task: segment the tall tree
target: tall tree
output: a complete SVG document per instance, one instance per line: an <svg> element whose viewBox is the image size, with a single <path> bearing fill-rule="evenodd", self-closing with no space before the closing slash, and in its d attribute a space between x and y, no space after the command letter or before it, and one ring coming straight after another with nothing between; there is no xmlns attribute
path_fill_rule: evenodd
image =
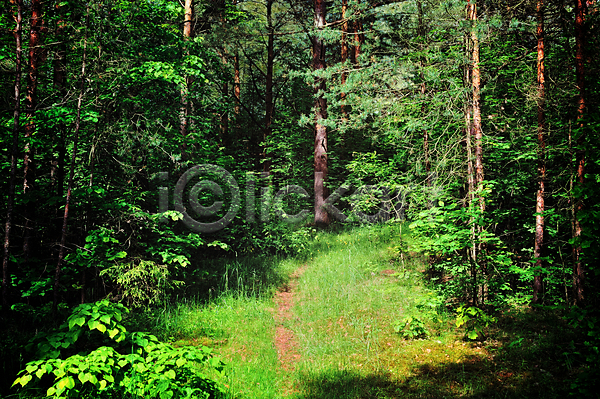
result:
<svg viewBox="0 0 600 399"><path fill-rule="evenodd" d="M358 13L359 17L354 20L354 51L352 55L352 58L355 64L359 62L359 57L362 51L362 45L364 44L365 36L364 37L362 18L360 17L361 13L359 9ZM357 1L360 7L360 0Z"/></svg>
<svg viewBox="0 0 600 399"><path fill-rule="evenodd" d="M270 166L266 152L267 140L271 135L274 110L273 91L273 72L275 56L274 51L274 41L275 29L273 24L272 11L274 0L267 0L266 7L267 31L267 55L265 95L265 123L263 139L263 172L269 172Z"/></svg>
<svg viewBox="0 0 600 399"><path fill-rule="evenodd" d="M22 59L22 26L23 4L22 0L11 0L17 7L15 18L16 26L14 30L14 35L16 44L15 65L15 76L14 93L15 99L13 115L13 133L11 153L9 191L7 197L7 213L5 226L4 245L2 271L2 299L3 309L6 309L8 305L8 288L9 272L8 267L10 248L10 244L15 194L16 174L18 151L18 142L20 126L20 101L21 81Z"/></svg>
<svg viewBox="0 0 600 399"><path fill-rule="evenodd" d="M575 0L575 35L576 51L575 58L576 80L578 90L577 107L577 123L578 133L576 155L576 177L578 186L583 187L585 179L585 164L586 158L584 145L586 137L585 134L585 124L584 119L586 111L585 62L586 40L585 28L586 4L586 0ZM582 246L580 242L583 230L580 220L581 215L584 205L581 194L580 194L575 205L574 220L574 245L573 249L574 267L574 299L576 304L583 304L585 297L585 267L581 259Z"/></svg>
<svg viewBox="0 0 600 399"><path fill-rule="evenodd" d="M315 99L315 118L314 167L315 176L314 181L315 205L315 224L319 226L325 226L329 224L329 215L323 206L328 195L328 190L325 184L328 172L327 151L327 130L322 121L327 118L327 101L324 96L324 92L326 87L324 78L317 76L314 83ZM315 13L314 14L314 26L315 30L312 41L313 70L318 73L326 68L325 55L325 44L320 34L326 24L326 4L325 0L314 0Z"/></svg>
<svg viewBox="0 0 600 399"><path fill-rule="evenodd" d="M60 278L61 273L65 256L68 228L69 210L72 198L72 193L74 186L74 180L76 164L77 150L79 142L81 119L81 111L85 88L86 70L86 61L87 41L89 22L89 4L86 12L85 31L81 69L80 87L80 91L77 102L77 108L75 118L75 124L73 140L73 148L71 156L71 161L63 219L59 253L57 265L55 270L53 296L53 312L56 312L59 298Z"/></svg>
<svg viewBox="0 0 600 399"><path fill-rule="evenodd" d="M342 25L341 48L341 63L344 64L348 59L349 48L348 41L349 21L347 16L348 6L348 0L342 0ZM341 107L342 117L345 121L347 118L347 111L344 104L346 97L346 93L342 91L340 94L340 98L342 103ZM347 78L348 73L344 70L341 75L341 86L345 85Z"/></svg>
<svg viewBox="0 0 600 399"><path fill-rule="evenodd" d="M545 36L544 29L544 13L545 9L544 0L538 0L537 3L537 79L538 90L537 97L537 115L538 123L537 127L538 143L538 188L536 198L536 221L535 236L534 255L536 272L535 273L533 287L533 304L540 303L543 286L543 278L541 270L544 264L542 260L545 243L544 240L545 222L544 218L545 204L546 158L545 121L545 59L544 40Z"/></svg>
<svg viewBox="0 0 600 399"><path fill-rule="evenodd" d="M67 5L62 2L57 2L55 6L56 11L59 16L56 27L56 38L59 40L56 46L55 55L53 63L53 81L54 89L58 96L60 101L64 101L67 93L67 67L66 60L67 48L65 35L66 23L66 16L65 16ZM56 138L58 149L58 159L53 160L51 173L52 181L56 186L56 194L60 196L63 192L65 169L66 146L65 145L66 123L61 122L58 127L58 133Z"/></svg>
<svg viewBox="0 0 600 399"><path fill-rule="evenodd" d="M27 84L27 93L25 101L25 109L27 121L24 130L25 144L24 167L24 193L29 194L34 190L35 180L35 166L34 161L35 149L33 136L36 129L35 115L37 107L37 97L39 70L43 57L42 38L43 20L41 0L32 0L31 5L32 12L31 17L29 40L29 66ZM35 202L30 199L25 208L25 231L23 245L23 250L26 263L30 257L31 243L31 239L34 229Z"/></svg>
<svg viewBox="0 0 600 399"><path fill-rule="evenodd" d="M419 41L420 51L423 52L424 45L427 41L426 34L426 29L423 17L423 11L422 0L417 0L418 24L417 34ZM423 131L423 152L425 164L426 180L426 185L431 187L431 165L429 153L429 133L426 127ZM421 55L419 63L420 67L420 76L422 81L420 89L422 105L421 110L424 119L426 116L426 103L425 98L426 92L426 88L424 72L425 62L425 56Z"/></svg>
<svg viewBox="0 0 600 399"><path fill-rule="evenodd" d="M481 185L484 179L482 133L481 106L480 101L481 93L480 47L479 49L478 29L477 4L474 2L469 2L468 18L471 22L471 27L470 36L471 34L472 56L472 121L471 134L474 140L475 174L475 182L477 189L481 189ZM485 211L485 204L483 196L478 194L479 202L479 206L482 213Z"/></svg>
<svg viewBox="0 0 600 399"><path fill-rule="evenodd" d="M181 89L180 122L180 133L183 141L189 132L189 119L191 106L190 103L189 94L191 83L191 77L185 76L185 85ZM184 7L184 13L183 34L184 42L189 42L193 36L193 0L185 0ZM181 149L182 160L187 157L185 140ZM189 54L189 49L184 47L184 56Z"/></svg>
<svg viewBox="0 0 600 399"><path fill-rule="evenodd" d="M477 34L478 26L477 7L474 1L468 0L466 8L467 21L471 24L465 38L465 46L469 62L465 69L465 82L471 89L468 96L465 112L467 155L468 195L469 201L474 210L477 197L479 212L483 215L485 208L485 202L481 190L484 177L483 170L483 157L480 94L481 80L479 39ZM482 226L476 225L475 219L471 217L471 242L470 255L472 284L473 288L472 299L474 304L484 300L486 285L481 283L481 294L478 294L479 288L477 281L478 265L482 266L483 274L486 275L485 267L481 261L482 245L477 243L477 236L483 231Z"/></svg>

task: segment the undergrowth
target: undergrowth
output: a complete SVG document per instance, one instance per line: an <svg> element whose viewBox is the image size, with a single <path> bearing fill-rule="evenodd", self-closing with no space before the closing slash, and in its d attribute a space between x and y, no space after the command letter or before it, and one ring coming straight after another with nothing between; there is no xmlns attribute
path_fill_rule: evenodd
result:
<svg viewBox="0 0 600 399"><path fill-rule="evenodd" d="M457 327L455 311L428 280L428 259L412 251L413 241L405 224L386 224L316 234L301 257L269 260L271 279L264 279L259 291L251 285L254 263L237 260L223 271L220 293L206 303L200 300L183 300L162 310L155 330L178 345L199 344L214 347L217 354L227 362L223 381L229 398L276 398L309 399L350 398L535 397L561 397L569 390L568 378L578 372L578 366L562 354L572 338L558 311L519 309L487 315L485 321L465 308L465 326ZM271 299L276 288L284 284L288 276L300 267L304 270L295 293L294 317L283 324L293 331L300 360L287 371L283 371L274 344L276 324L273 317L275 305ZM474 332L480 333L475 341L467 337Z"/></svg>
<svg viewBox="0 0 600 399"><path fill-rule="evenodd" d="M139 330L147 330L174 348L209 347L225 364L223 372L209 373L205 376L223 387L225 398L254 399L288 398L295 399L488 397L493 398L549 398L565 396L582 371L582 362L575 354L581 340L565 321L560 309L513 308L483 316L466 308L461 313L442 297L428 279L428 259L413 251L413 241L405 224L388 224L315 234L300 256L237 258L210 265L213 271L211 279L199 279L195 288L177 300L134 315L127 320ZM293 346L301 356L298 361L283 369L274 343L277 326L273 296L278 288L286 284L291 274L301 267L303 271L294 294L293 318L280 322L294 333ZM465 323L457 328L457 317Z"/></svg>

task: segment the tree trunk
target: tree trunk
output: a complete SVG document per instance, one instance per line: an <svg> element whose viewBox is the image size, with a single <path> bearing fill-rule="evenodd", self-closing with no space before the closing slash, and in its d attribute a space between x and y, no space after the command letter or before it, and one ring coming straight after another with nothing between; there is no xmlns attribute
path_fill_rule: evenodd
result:
<svg viewBox="0 0 600 399"><path fill-rule="evenodd" d="M269 172L270 168L270 162L268 161L267 148L267 141L271 135L272 131L272 123L274 111L273 94L273 78L274 56L274 30L272 18L272 10L273 0L267 0L266 10L268 38L267 49L266 89L265 96L265 126L263 138L263 148L262 152L263 162L263 172Z"/></svg>
<svg viewBox="0 0 600 399"><path fill-rule="evenodd" d="M24 129L25 144L24 167L24 174L23 185L25 194L29 194L34 190L35 184L35 167L34 160L35 148L33 144L33 138L36 128L36 124L34 119L37 106L37 91L39 70L42 60L42 30L43 26L42 11L42 0L32 0L31 5L32 13L30 26L29 49L29 67L27 83L27 92L25 104L27 122ZM30 199L25 207L25 228L23 245L24 259L26 263L30 257L31 247L31 237L34 231L35 207L35 202Z"/></svg>
<svg viewBox="0 0 600 399"><path fill-rule="evenodd" d="M585 141L584 124L583 120L586 111L585 82L585 14L586 5L585 0L575 0L575 29L576 51L575 64L576 62L576 80L578 88L578 107L577 122L578 133L576 155L576 175L577 183L580 187L584 185L585 167L585 152L584 145ZM581 259L582 245L581 247L582 228L579 216L584 207L583 201L580 195L575 205L574 220L574 246L573 250L574 264L574 298L575 304L583 304L585 297L585 267Z"/></svg>
<svg viewBox="0 0 600 399"><path fill-rule="evenodd" d="M12 2L17 4L17 11L15 17L16 26L14 32L16 44L15 75L15 87L14 85L15 100L13 116L13 135L11 152L10 177L7 204L7 213L5 226L4 247L2 271L2 301L3 309L7 311L9 302L8 298L9 294L8 290L10 274L8 267L10 248L10 236L12 227L13 209L15 196L16 176L20 122L20 102L21 80L22 58L22 19L23 7L22 0L13 0Z"/></svg>
<svg viewBox="0 0 600 399"><path fill-rule="evenodd" d="M341 48L341 63L343 64L347 62L349 49L348 42L348 34L349 24L347 18L348 0L342 0L342 25ZM342 119L347 121L348 114L344 104L346 97L346 93L341 91L340 98L342 103L341 107ZM346 82L347 78L347 72L343 71L341 75L341 83L342 87Z"/></svg>
<svg viewBox="0 0 600 399"><path fill-rule="evenodd" d="M475 210L475 200L477 196L479 212L482 217L485 210L485 202L481 191L484 178L483 167L482 134L480 98L481 75L479 53L479 42L477 34L477 8L475 3L468 0L466 9L467 19L470 23L470 30L465 39L467 52L470 61L466 71L466 83L471 85L471 91L465 113L467 129L467 153L468 159L467 163L469 191L469 200L471 209ZM487 280L488 274L485 260L480 256L484 251L483 244L479 243L478 237L483 231L483 226L477 225L473 216L471 220L471 245L470 252L471 274L473 285L473 305L483 304L487 294ZM480 267L484 280L479 284L477 275Z"/></svg>
<svg viewBox="0 0 600 399"><path fill-rule="evenodd" d="M74 177L76 165L76 160L81 118L81 110L85 87L86 60L87 40L87 31L89 23L89 6L86 15L86 20L83 52L81 72L80 91L78 98L75 122L75 128L73 140L73 148L71 157L71 161L63 219L62 230L59 253L58 260L55 272L53 299L53 314L57 309L59 297L60 277L65 255L66 242L68 229L68 223L69 209L72 197L72 192L74 185Z"/></svg>
<svg viewBox="0 0 600 399"><path fill-rule="evenodd" d="M327 226L329 223L329 215L323 207L325 200L328 196L328 190L324 183L327 181L328 164L327 163L327 132L326 127L322 124L322 120L327 118L327 102L322 93L326 88L324 79L317 77L314 84L315 96L315 134L314 155L315 177L314 183L315 201L315 224L318 226ZM318 71L326 68L325 59L325 47L323 41L318 35L325 25L326 9L326 4L325 0L314 0L315 11L314 24L316 31L312 39L313 43L313 70Z"/></svg>
<svg viewBox="0 0 600 399"><path fill-rule="evenodd" d="M426 186L430 187L432 183L431 180L431 166L429 154L429 137L427 129L423 129L423 148L425 165L426 179ZM419 36L420 50L423 51L424 44L427 42L426 34L427 34L425 25L423 19L423 9L421 0L417 1L418 17L418 30L417 35ZM426 87L424 75L425 57L421 55L420 64L420 76L422 81L420 89L422 105L421 109L422 117L426 119L426 102L425 98L426 92ZM431 204L430 200L427 204Z"/></svg>
<svg viewBox="0 0 600 399"><path fill-rule="evenodd" d="M472 23L471 33L472 55L472 100L473 104L472 109L473 116L472 124L472 128L471 132L473 136L474 142L475 170L475 180L476 188L480 190L484 178L482 140L482 125L481 116L480 95L481 77L479 53L479 43L477 33L477 9L475 3L469 3L469 19ZM485 209L485 204L483 196L478 194L480 210L483 213Z"/></svg>
<svg viewBox="0 0 600 399"><path fill-rule="evenodd" d="M362 45L364 42L364 37L362 21L360 17L355 20L354 25L354 46L353 59L354 63L359 63L359 57L361 53L362 49ZM360 4L360 0L358 0L358 4Z"/></svg>
<svg viewBox="0 0 600 399"><path fill-rule="evenodd" d="M544 238L545 222L544 217L545 205L544 201L546 173L545 149L546 145L545 140L545 84L544 33L544 10L545 12L544 0L537 0L537 38L538 42L537 49L537 80L538 88L537 109L538 125L537 129L539 146L538 155L538 186L536 204L536 217L535 240L534 252L535 266L536 271L534 276L533 291L533 298L532 303L537 304L541 302L541 296L543 292L543 278L541 270L544 265L542 260L545 245Z"/></svg>
<svg viewBox="0 0 600 399"><path fill-rule="evenodd" d="M67 49L65 32L66 22L66 6L58 1L55 6L55 10L59 18L56 29L56 37L59 42L56 47L55 56L53 63L53 82L54 88L57 98L57 102L62 103L66 101L67 91L67 82L66 55ZM58 153L58 157L52 159L51 177L55 195L62 197L64 187L66 163L66 141L67 127L65 122L60 122L57 127L57 133L54 137ZM61 210L61 206L57 202L55 210L55 223L52 228L56 230L55 237L60 237L62 223Z"/></svg>
<svg viewBox="0 0 600 399"><path fill-rule="evenodd" d="M181 139L184 141L181 147L181 157L184 161L187 157L187 147L185 141L185 137L187 136L189 129L189 117L190 111L189 92L192 78L186 77L185 82L185 86L181 88L180 113L180 131ZM183 38L187 43L193 36L193 0L185 0L184 9ZM189 51L186 47L184 50L185 55L189 55Z"/></svg>
<svg viewBox="0 0 600 399"><path fill-rule="evenodd" d="M472 86L473 92L472 96L473 104L473 125L472 132L474 140L474 151L475 163L474 167L476 188L478 192L479 210L482 218L485 212L485 199L482 192L484 179L483 156L481 107L480 100L481 82L480 53L479 42L477 34L478 20L476 3L471 3L470 12L470 19L472 22L471 31L472 53ZM480 241L477 251L477 263L481 268L483 276L483 281L481 285L480 304L484 304L488 294L488 282L489 276L487 268L487 262L482 256L485 252L485 244ZM480 224L477 228L477 232L480 237L485 227Z"/></svg>
<svg viewBox="0 0 600 399"><path fill-rule="evenodd" d="M236 102L234 108L234 113L238 119L240 114L241 109L240 105L241 97L241 82L240 71L239 56L239 52L236 50L234 57L234 94ZM239 130L239 125L238 127ZM239 124L239 120L238 123Z"/></svg>

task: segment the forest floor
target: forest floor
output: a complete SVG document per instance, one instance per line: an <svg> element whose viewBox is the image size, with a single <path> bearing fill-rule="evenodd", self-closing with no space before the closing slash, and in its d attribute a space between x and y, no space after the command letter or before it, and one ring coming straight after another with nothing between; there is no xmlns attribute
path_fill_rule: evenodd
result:
<svg viewBox="0 0 600 399"><path fill-rule="evenodd" d="M257 295L233 291L200 308L195 304L182 305L172 312L171 322L181 326L176 336L176 344L201 343L210 347L229 364L220 379L227 387L229 398L351 399L434 398L548 398L564 396L574 372L560 350L567 344L562 323L552 313L513 309L497 315L498 321L486 332L487 338L477 341L465 340L465 330L455 328L454 319L425 278L426 265L421 257L409 251L411 239L398 226L385 229L365 228L343 233L320 233L307 256L283 260L277 263L278 271L285 279L274 290Z"/></svg>

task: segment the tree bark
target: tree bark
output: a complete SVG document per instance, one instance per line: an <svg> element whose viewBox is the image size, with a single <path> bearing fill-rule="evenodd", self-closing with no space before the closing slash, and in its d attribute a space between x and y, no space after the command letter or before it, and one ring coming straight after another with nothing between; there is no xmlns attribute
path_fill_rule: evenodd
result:
<svg viewBox="0 0 600 399"><path fill-rule="evenodd" d="M347 19L348 0L342 0L342 25L341 48L341 63L345 64L348 58L349 47L348 44L348 35L349 23ZM341 107L341 111L343 120L347 120L348 115L344 104L346 97L346 93L341 91L340 98L342 103ZM347 72L344 70L341 75L341 83L342 87L346 82L347 78Z"/></svg>
<svg viewBox="0 0 600 399"><path fill-rule="evenodd" d="M578 88L578 98L577 121L578 133L576 155L576 180L579 187L583 186L585 179L585 164L586 158L584 144L586 139L584 130L585 126L583 121L586 112L585 79L585 23L586 5L585 0L575 0L575 30L576 52L575 60L576 72L576 80ZM582 246L581 245L581 240L583 229L580 221L579 216L584 207L583 201L580 196L575 204L574 221L574 245L573 249L574 267L574 298L575 304L580 305L584 303L585 295L585 267L581 259Z"/></svg>
<svg viewBox="0 0 600 399"><path fill-rule="evenodd" d="M66 5L58 1L55 6L55 11L59 17L56 28L56 37L59 42L56 47L53 65L53 83L58 102L62 103L66 101L67 91L67 80L66 59L67 49L65 32L66 24ZM67 127L64 121L58 124L57 129L57 133L53 138L56 143L58 157L52 159L51 176L52 185L56 196L62 197L64 187L66 163L66 144ZM61 207L57 202L55 210L55 221L53 228L56 232L56 237L60 237L62 222L61 211Z"/></svg>
<svg viewBox="0 0 600 399"><path fill-rule="evenodd" d="M423 129L423 148L425 165L426 179L426 186L430 187L432 183L431 180L431 166L429 152L429 135L427 129ZM420 50L423 51L424 43L426 43L426 28L423 19L423 9L421 0L417 0L418 18L418 30L417 34L420 39ZM426 87L424 75L425 57L421 55L420 64L420 76L422 81L420 89L422 105L421 109L422 117L426 119L426 103L425 99L426 91ZM428 200L428 204L432 203Z"/></svg>
<svg viewBox="0 0 600 399"><path fill-rule="evenodd" d="M86 31L84 41L81 72L80 91L78 98L73 141L73 148L71 157L71 161L63 219L62 230L59 253L57 265L55 271L53 299L53 314L57 309L59 297L60 277L65 255L66 242L68 230L68 223L69 209L72 197L72 192L74 185L74 177L76 165L76 160L81 118L81 110L85 87L86 61L87 39L87 31L89 24L89 6L86 15L86 23L85 27Z"/></svg>
<svg viewBox="0 0 600 399"><path fill-rule="evenodd" d="M32 0L31 5L32 14L31 18L29 42L29 67L27 83L27 93L25 102L27 123L24 128L25 145L24 158L24 174L23 185L25 194L30 194L35 188L35 166L34 162L35 148L33 141L33 136L36 130L35 115L37 107L37 91L39 70L42 60L42 30L43 26L42 11L42 0ZM30 257L31 247L31 239L34 229L35 209L35 205L34 201L30 200L25 207L25 228L23 245L24 259L26 263Z"/></svg>
<svg viewBox="0 0 600 399"><path fill-rule="evenodd" d="M190 101L189 103L189 92L191 84L191 78L187 77L185 79L185 86L181 88L180 113L180 131L181 139L184 140L188 133L189 129ZM185 42L189 41L193 36L193 0L185 0L184 7L183 37ZM181 157L184 161L187 157L187 147L185 141L184 141L181 147ZM184 50L185 55L189 55L189 51L186 47Z"/></svg>
<svg viewBox="0 0 600 399"><path fill-rule="evenodd" d="M10 273L8 267L10 251L10 242L11 234L16 181L16 174L18 151L18 147L20 124L20 101L21 81L22 59L22 23L23 5L22 0L11 0L17 7L15 18L16 26L14 31L14 35L16 43L15 76L15 83L14 87L15 101L13 115L13 135L11 152L10 177L7 204L7 211L5 227L3 260L2 271L2 301L3 309L7 310L9 303L9 283Z"/></svg>
<svg viewBox="0 0 600 399"><path fill-rule="evenodd" d="M234 108L234 112L236 115L236 117L239 117L241 109L240 105L241 99L241 82L240 71L239 56L239 52L236 50L234 57L234 94L236 102Z"/></svg>
<svg viewBox="0 0 600 399"><path fill-rule="evenodd" d="M316 76L314 85L315 95L315 132L314 155L315 177L314 183L315 201L315 224L318 226L325 226L329 225L329 215L323 206L328 195L328 190L324 183L327 181L328 166L327 157L327 132L326 127L322 124L322 120L327 118L327 102L322 93L326 88L324 79ZM314 0L315 11L314 24L316 32L312 39L313 55L313 67L314 71L319 71L326 68L325 57L325 46L322 39L318 35L325 25L326 9L326 4L325 0Z"/></svg>
<svg viewBox="0 0 600 399"><path fill-rule="evenodd" d="M475 180L476 188L480 190L484 177L482 139L482 128L480 98L481 76L480 66L479 43L477 33L477 8L475 3L469 3L469 20L472 21L471 35L472 53L472 100L473 104L472 109L473 116L472 124L472 128L471 132L474 140L475 172ZM478 194L480 210L483 213L485 209L485 204L483 196Z"/></svg>
<svg viewBox="0 0 600 399"><path fill-rule="evenodd" d="M362 51L362 45L364 42L364 37L362 21L359 16L354 22L354 46L353 59L354 63L359 63L359 57ZM360 0L358 0L358 4L360 4Z"/></svg>
<svg viewBox="0 0 600 399"><path fill-rule="evenodd" d="M545 9L544 0L537 0L537 38L538 42L537 47L537 81L538 87L537 110L538 124L537 128L539 149L538 150L538 186L536 202L536 220L534 252L535 266L536 271L534 275L533 290L533 298L532 303L537 304L541 302L541 296L543 292L543 277L541 269L544 265L542 258L544 254L545 246L544 234L545 230L545 222L544 218L545 204L544 200L545 192L546 170L545 115L545 64L544 41L545 36L544 29L544 13Z"/></svg>
<svg viewBox="0 0 600 399"><path fill-rule="evenodd" d="M272 18L272 12L273 0L267 0L266 10L267 22L267 33L268 37L267 48L267 60L265 98L265 125L263 137L263 146L262 153L263 161L263 172L269 172L270 168L270 164L267 153L267 141L270 137L272 132L272 123L274 111L273 94L273 81L274 55L274 28Z"/></svg>

